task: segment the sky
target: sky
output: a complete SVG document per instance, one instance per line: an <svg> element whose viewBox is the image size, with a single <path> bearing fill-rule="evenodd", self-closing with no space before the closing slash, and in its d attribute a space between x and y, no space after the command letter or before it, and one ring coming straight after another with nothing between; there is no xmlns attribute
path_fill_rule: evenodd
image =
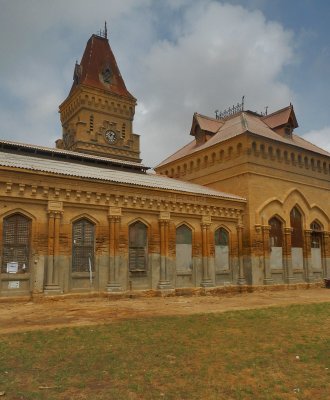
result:
<svg viewBox="0 0 330 400"><path fill-rule="evenodd" d="M54 147L55 140L61 137L62 133L58 111L58 106L67 96L71 86L75 61L80 61L88 38L102 28L107 20L109 41L128 89L138 100L134 122L134 132L141 136L141 156L145 165L155 166L193 138L189 135L193 113L197 112L214 117L215 110L223 110L239 102L245 95L245 109L263 113L268 106L268 114L293 103L299 126L294 132L330 152L330 24L330 2L325 0L94 0L0 0L0 139Z"/></svg>

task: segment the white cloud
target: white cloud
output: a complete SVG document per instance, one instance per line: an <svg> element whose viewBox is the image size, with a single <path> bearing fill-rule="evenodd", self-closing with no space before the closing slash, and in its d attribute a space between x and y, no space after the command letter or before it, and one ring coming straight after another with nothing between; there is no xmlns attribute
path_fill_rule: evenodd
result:
<svg viewBox="0 0 330 400"><path fill-rule="evenodd" d="M138 100L135 121L135 132L141 135L142 156L146 165L155 165L190 139L189 132L192 115L195 110L212 116L215 109L223 109L239 101L242 95L246 95L246 107L261 112L265 106L270 106L269 111L286 105L293 100L294 94L281 80L282 69L294 59L292 34L277 23L267 21L262 13L214 1L168 0L161 3L150 0L124 0L67 1L21 0L12 1L3 0L0 18L0 52L7 55L1 59L0 86L6 93L6 97L0 95L3 121L0 136L22 141L22 128L29 142L49 145L61 132L57 109L68 93L71 83L74 61L81 58L84 46L91 33L102 27L105 18L109 22L110 42L129 90ZM163 20L164 9L168 20Z"/></svg>
<svg viewBox="0 0 330 400"><path fill-rule="evenodd" d="M323 128L318 130L314 130L310 131L303 135L304 139L305 139L313 143L326 150L330 153L330 126L327 126Z"/></svg>
<svg viewBox="0 0 330 400"><path fill-rule="evenodd" d="M212 116L215 109L228 107L240 100L242 95L246 95L247 107L262 112L265 106L270 106L270 111L288 104L294 96L289 87L280 81L280 75L284 67L293 60L292 34L276 23L266 21L261 12L251 12L239 6L223 5L213 1L192 2L190 7L184 9L183 21L179 36L173 41L162 40L155 43L148 54L145 54L142 73L143 78L136 86L135 95L143 101L143 115L137 109L136 124L138 133L142 133L142 156L154 165L189 140L189 129L193 112L198 111Z"/></svg>

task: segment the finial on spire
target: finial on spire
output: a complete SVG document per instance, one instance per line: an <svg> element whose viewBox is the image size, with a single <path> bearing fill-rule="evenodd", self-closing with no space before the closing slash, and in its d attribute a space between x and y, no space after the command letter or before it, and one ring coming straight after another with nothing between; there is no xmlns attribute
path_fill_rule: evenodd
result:
<svg viewBox="0 0 330 400"><path fill-rule="evenodd" d="M104 36L107 40L107 24L105 20L104 34Z"/></svg>

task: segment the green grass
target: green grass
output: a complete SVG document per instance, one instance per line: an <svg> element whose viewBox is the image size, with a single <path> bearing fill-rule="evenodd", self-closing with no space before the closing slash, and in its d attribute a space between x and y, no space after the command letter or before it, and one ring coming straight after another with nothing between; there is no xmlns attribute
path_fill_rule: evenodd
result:
<svg viewBox="0 0 330 400"><path fill-rule="evenodd" d="M143 399L215 399L267 399L271 400L296 399L329 399L330 338L330 303L318 304L188 316L139 319L92 327L58 329L51 331L38 331L0 336L0 392L5 390L4 400L51 399L112 399L116 400Z"/></svg>

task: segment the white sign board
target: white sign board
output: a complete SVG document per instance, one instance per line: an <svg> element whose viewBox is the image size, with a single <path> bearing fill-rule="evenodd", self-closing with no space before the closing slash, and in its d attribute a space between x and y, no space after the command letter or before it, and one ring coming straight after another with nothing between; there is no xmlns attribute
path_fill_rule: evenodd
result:
<svg viewBox="0 0 330 400"><path fill-rule="evenodd" d="M18 271L18 262L11 262L7 263L7 273L17 273Z"/></svg>
<svg viewBox="0 0 330 400"><path fill-rule="evenodd" d="M11 289L18 289L20 285L20 282L18 281L9 281L8 284L8 288Z"/></svg>

